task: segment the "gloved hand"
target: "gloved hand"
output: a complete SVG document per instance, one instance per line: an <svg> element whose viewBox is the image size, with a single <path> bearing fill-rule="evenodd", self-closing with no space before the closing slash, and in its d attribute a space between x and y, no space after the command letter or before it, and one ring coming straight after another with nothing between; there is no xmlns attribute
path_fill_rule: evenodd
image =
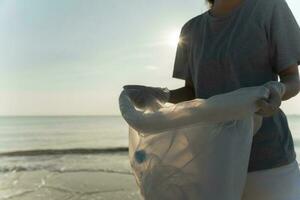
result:
<svg viewBox="0 0 300 200"><path fill-rule="evenodd" d="M159 107L169 101L170 95L170 91L166 88L154 87L150 87L138 85L126 85L122 87L126 90L127 93L130 98L135 104L137 106L140 108L145 108L146 106Z"/></svg>
<svg viewBox="0 0 300 200"><path fill-rule="evenodd" d="M278 111L281 104L282 98L285 93L286 89L284 84L280 82L275 81L271 81L264 84L264 86L268 88L270 91L270 95L268 99L261 99L256 102L257 104L260 108L260 110L255 113L264 117L268 117L271 116Z"/></svg>

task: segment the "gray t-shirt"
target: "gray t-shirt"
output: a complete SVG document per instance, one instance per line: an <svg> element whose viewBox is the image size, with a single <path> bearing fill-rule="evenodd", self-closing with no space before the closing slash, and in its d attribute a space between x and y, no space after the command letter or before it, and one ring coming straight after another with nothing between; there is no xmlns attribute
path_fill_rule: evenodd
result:
<svg viewBox="0 0 300 200"><path fill-rule="evenodd" d="M191 19L183 25L181 32L181 40L178 45L176 55L173 74L174 78L189 80L193 83L195 90L196 98L208 98L214 95L232 91L238 88L261 85L269 81L278 81L278 73L292 65L300 65L300 29L286 1L284 0L241 0L240 4L227 14L221 17L212 15L209 10ZM295 154L293 141L286 117L281 109L277 113L270 117L264 117L262 126L254 137L250 159L249 167L249 171L254 171L272 168L284 165L290 163L295 160Z"/></svg>

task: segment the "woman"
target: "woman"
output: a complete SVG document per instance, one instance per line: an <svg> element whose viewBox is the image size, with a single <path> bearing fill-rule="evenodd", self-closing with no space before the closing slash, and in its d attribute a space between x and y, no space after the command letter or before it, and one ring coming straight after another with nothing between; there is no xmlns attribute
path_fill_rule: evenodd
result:
<svg viewBox="0 0 300 200"><path fill-rule="evenodd" d="M211 5L209 10L189 20L182 28L174 65L173 77L185 80L185 87L170 91L169 102L176 103L197 98L207 98L214 95L231 91L243 87L261 85L269 81L275 81L285 87L285 92L282 96L273 89L268 101L262 100L257 102L262 108L257 114L264 116L262 126L254 137L248 169L248 177L243 200L265 200L272 199L285 200L300 199L300 174L295 154L293 141L285 114L279 107L281 102L296 96L300 89L298 67L300 63L300 28L285 0L207 0ZM277 81L280 76L280 82Z"/></svg>
<svg viewBox="0 0 300 200"><path fill-rule="evenodd" d="M232 91L242 87L256 86L271 82L273 83L268 85L271 93L268 100L261 100L256 103L262 108L256 113L263 116L262 125L254 137L249 161L247 181L242 200L300 200L300 173L297 161L292 137L285 114L279 107L281 102L296 96L299 92L300 85L298 69L300 62L300 28L285 0L208 0L212 7L207 11L189 20L182 28L174 65L173 77L185 80L185 86L175 90L163 91L159 88L149 87L145 92L149 93L172 103L191 100L195 98L205 99L215 95ZM146 95L137 94L135 102L147 102ZM282 88L281 92L273 88L274 84ZM280 82L277 81L280 76Z"/></svg>

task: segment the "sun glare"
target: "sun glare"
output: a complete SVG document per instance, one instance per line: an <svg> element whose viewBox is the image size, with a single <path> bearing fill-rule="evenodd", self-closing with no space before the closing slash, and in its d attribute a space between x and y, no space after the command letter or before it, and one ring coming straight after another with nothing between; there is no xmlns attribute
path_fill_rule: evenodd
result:
<svg viewBox="0 0 300 200"><path fill-rule="evenodd" d="M172 33L171 31L167 37L168 44L173 47L176 47L179 42L180 42L180 37L179 39L180 33L179 31L172 31Z"/></svg>

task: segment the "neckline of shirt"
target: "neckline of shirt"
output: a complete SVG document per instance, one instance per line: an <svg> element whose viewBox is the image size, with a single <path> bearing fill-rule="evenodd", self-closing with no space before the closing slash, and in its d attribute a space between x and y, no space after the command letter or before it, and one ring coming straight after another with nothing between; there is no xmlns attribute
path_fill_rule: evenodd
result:
<svg viewBox="0 0 300 200"><path fill-rule="evenodd" d="M242 8L247 0L242 0L242 2L240 2L240 4L234 8L228 13L223 15L217 16L212 15L211 10L210 8L208 11L207 9L206 14L210 20L217 21L219 21L227 19L233 15Z"/></svg>

